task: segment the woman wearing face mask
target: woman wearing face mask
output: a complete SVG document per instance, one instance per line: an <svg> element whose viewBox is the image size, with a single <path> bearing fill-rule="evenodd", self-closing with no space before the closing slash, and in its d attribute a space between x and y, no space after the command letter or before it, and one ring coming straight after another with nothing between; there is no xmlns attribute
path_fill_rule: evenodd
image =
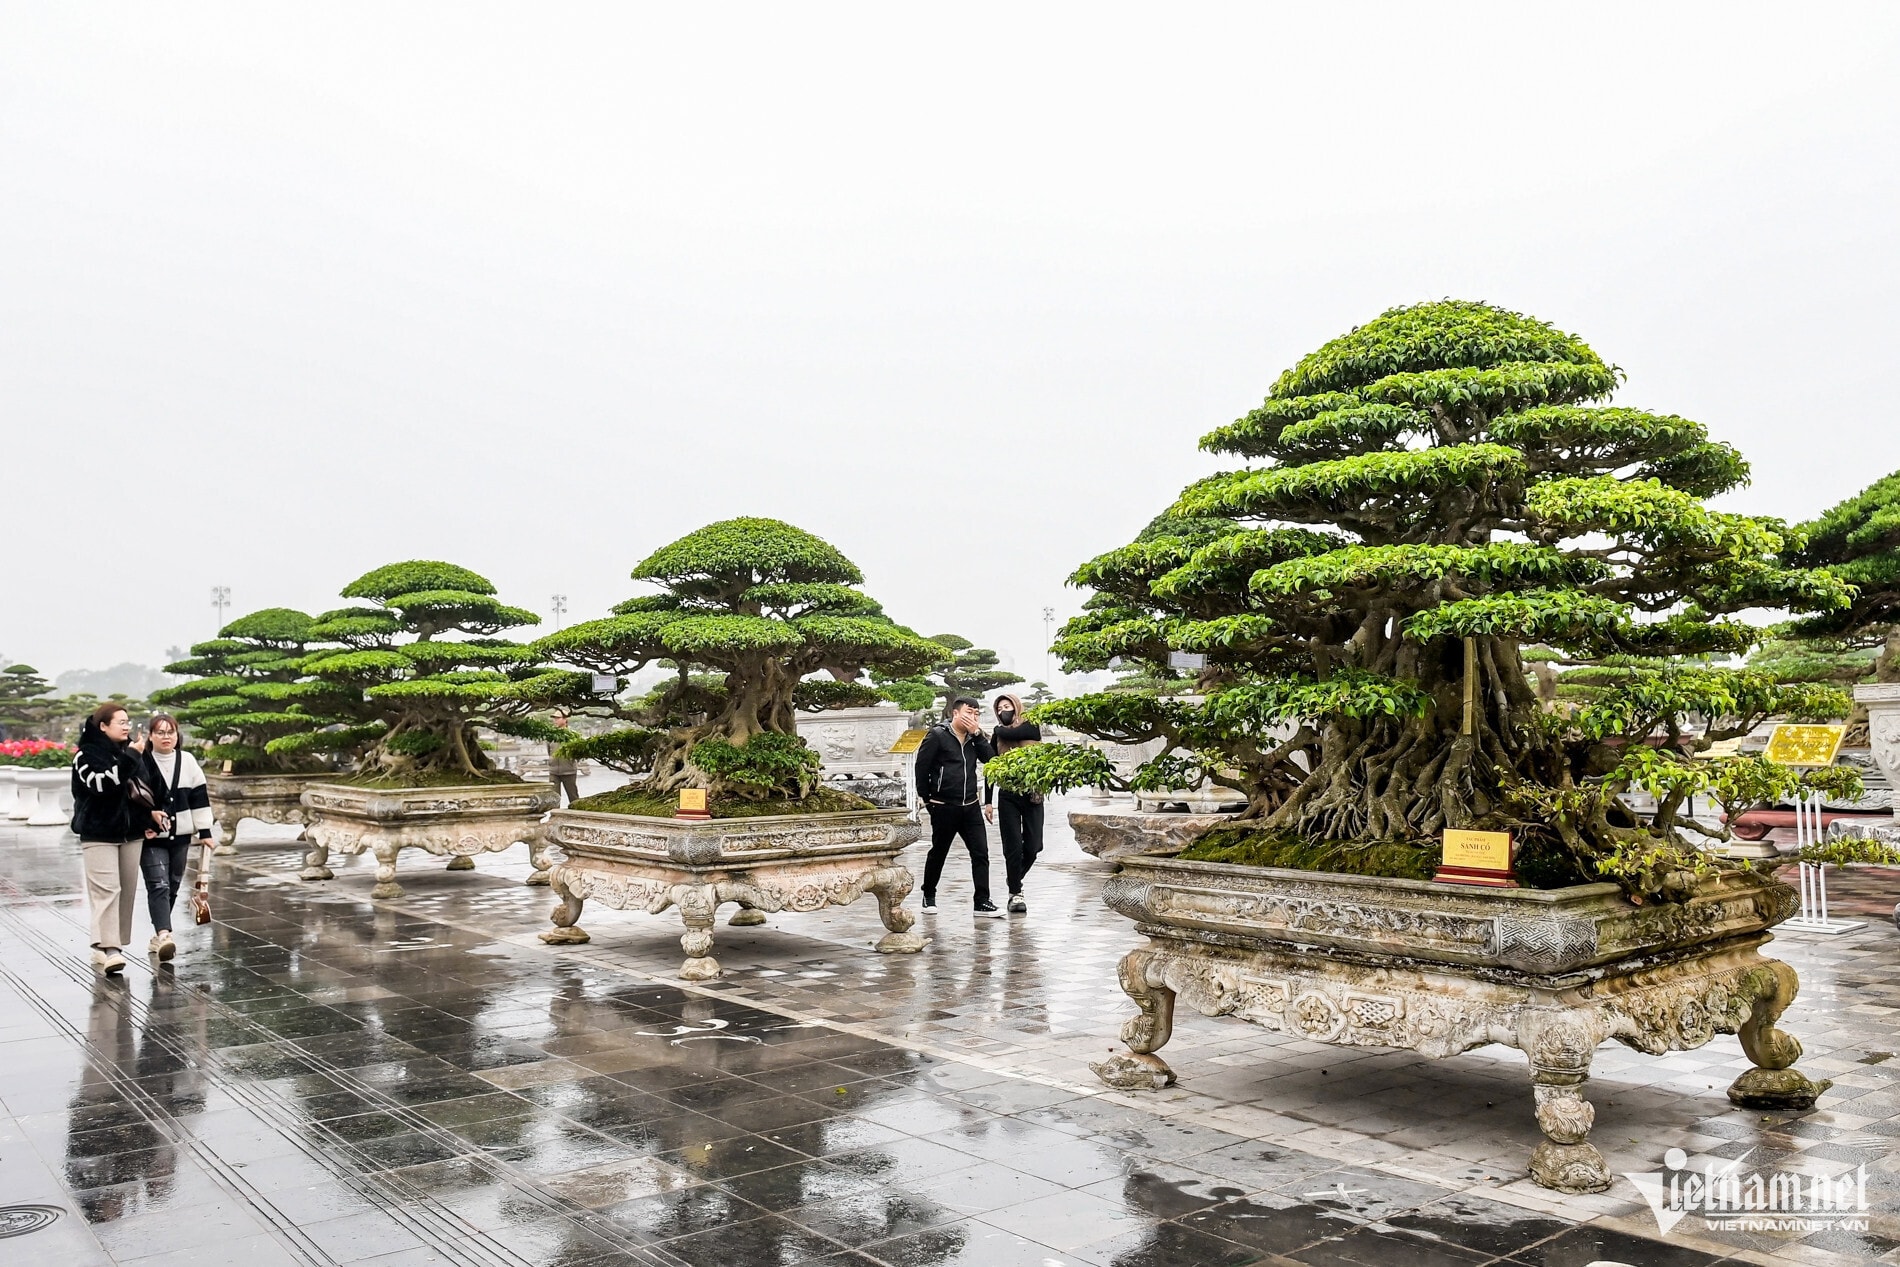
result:
<svg viewBox="0 0 1900 1267"><path fill-rule="evenodd" d="M1023 881L1042 849L1044 808L1041 794L1025 794L1002 790L996 795L997 805L989 804L990 788L985 784L985 817L992 822L997 822L1000 808L1000 829L1009 893L1007 909L1012 914L1026 913L1027 909L1022 893ZM1015 695L1003 694L993 703L997 725L992 736L992 743L998 755L1023 745L1042 741L1039 725L1019 720L1024 709Z"/></svg>
<svg viewBox="0 0 1900 1267"><path fill-rule="evenodd" d="M208 797L208 785L198 761L181 747L177 720L167 713L154 714L149 724L150 748L145 759L166 795L171 830L144 841L141 859L149 912L154 931L148 952L165 962L174 957L177 948L173 936L172 914L187 871L189 849L194 842L208 848L216 846L212 830L214 819ZM200 859L201 875L209 860L209 854Z"/></svg>
<svg viewBox="0 0 1900 1267"><path fill-rule="evenodd" d="M140 860L145 838L170 832L169 817L161 810L136 802L137 789L162 797L152 784L144 756L144 741L131 742L131 723L124 706L110 700L96 708L84 724L72 768L72 791L75 802L73 826L81 841L91 925L93 962L108 974L122 972L125 966L122 950L131 938L134 898L139 886Z"/></svg>

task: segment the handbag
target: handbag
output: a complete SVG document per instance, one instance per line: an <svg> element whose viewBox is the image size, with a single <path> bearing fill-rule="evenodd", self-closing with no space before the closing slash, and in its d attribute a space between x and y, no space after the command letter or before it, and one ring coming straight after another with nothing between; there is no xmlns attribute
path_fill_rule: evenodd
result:
<svg viewBox="0 0 1900 1267"><path fill-rule="evenodd" d="M208 889L208 879L206 871L211 855L211 846L208 841L200 857L196 882L190 897L191 909L195 923L200 926L212 921L212 912Z"/></svg>

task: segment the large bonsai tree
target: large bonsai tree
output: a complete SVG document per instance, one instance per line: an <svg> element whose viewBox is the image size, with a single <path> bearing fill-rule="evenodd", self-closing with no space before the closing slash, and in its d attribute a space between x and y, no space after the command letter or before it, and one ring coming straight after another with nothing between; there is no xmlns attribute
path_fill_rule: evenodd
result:
<svg viewBox="0 0 1900 1267"><path fill-rule="evenodd" d="M289 608L269 608L243 616L224 626L218 638L191 646L189 657L167 665L165 672L189 676L189 681L154 692L151 704L172 710L206 747L203 754L209 762L231 762L233 772L242 774L307 772L320 767L321 761L310 751L272 754L266 748L271 741L348 721L356 701L351 694L330 683L306 677L303 664L311 650L313 618Z"/></svg>
<svg viewBox="0 0 1900 1267"><path fill-rule="evenodd" d="M500 603L488 579L448 562L416 561L390 564L363 575L341 592L362 604L321 614L306 632L311 639L340 645L304 659L304 671L355 716L353 722L269 740L265 751L282 759L318 751L356 756L359 780L394 785L436 785L513 778L495 771L481 749L480 729L550 741L567 735L532 714L586 697L586 675L542 668L530 647L494 636L504 630L539 623L535 613Z"/></svg>
<svg viewBox="0 0 1900 1267"><path fill-rule="evenodd" d="M47 725L52 715L52 700L47 698L52 688L32 665L14 664L0 670L0 738L19 738L35 735Z"/></svg>
<svg viewBox="0 0 1900 1267"><path fill-rule="evenodd" d="M675 680L619 715L636 726L564 745L570 755L595 758L625 772L643 774L642 790L661 794L689 787L755 799L805 796L813 785L819 759L796 736L797 711L866 705L882 697L861 679L868 669L903 677L950 659L944 648L891 621L874 600L855 587L864 579L856 566L826 541L776 519L738 518L708 525L662 548L634 569L632 578L659 586L659 592L622 602L611 617L577 624L539 640L535 651L550 660L618 676L664 660L678 669Z"/></svg>
<svg viewBox="0 0 1900 1267"><path fill-rule="evenodd" d="M1170 749L1129 782L1154 787L1208 778L1243 791L1263 836L1338 846L1406 845L1427 852L1446 827L1505 828L1571 874L1614 874L1635 892L1667 890L1702 864L1674 811L1691 791L1759 800L1763 782L1792 776L1747 759L1690 760L1715 734L1689 735L1692 716L1729 718L1732 726L1815 702L1814 688L1743 682L1724 670L1670 668L1565 715L1541 705L1523 653L1530 644L1573 663L1609 657L1726 656L1750 647L1759 633L1732 616L1750 607L1834 612L1848 601L1834 576L1789 567L1778 557L1792 537L1779 521L1709 510L1703 500L1744 484L1749 470L1739 454L1688 419L1606 404L1621 376L1580 340L1539 321L1476 303L1447 301L1394 310L1311 353L1281 376L1260 408L1204 437L1202 448L1264 462L1197 482L1132 544L1085 564L1071 580L1097 591L1056 647L1070 669L1102 669L1115 656L1165 669L1174 650L1204 655L1193 697L1108 692L1043 707L1043 718L1124 743L1165 738ZM1050 744L1010 754L990 767L995 782L1039 789L1119 782L1101 755ZM1664 807L1653 823L1639 823L1616 798L1635 781L1657 790Z"/></svg>

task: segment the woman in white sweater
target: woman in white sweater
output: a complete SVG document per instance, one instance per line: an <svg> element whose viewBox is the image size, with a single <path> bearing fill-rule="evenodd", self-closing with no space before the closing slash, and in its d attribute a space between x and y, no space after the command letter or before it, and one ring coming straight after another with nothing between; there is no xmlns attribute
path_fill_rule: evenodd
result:
<svg viewBox="0 0 1900 1267"><path fill-rule="evenodd" d="M149 953L168 961L177 953L172 934L172 912L183 885L191 845L196 841L208 849L215 847L214 822L205 775L193 755L180 749L178 723L172 715L158 712L149 723L150 746L146 757L168 800L172 833L146 839L140 861L154 930ZM209 854L201 860L201 867L208 864Z"/></svg>

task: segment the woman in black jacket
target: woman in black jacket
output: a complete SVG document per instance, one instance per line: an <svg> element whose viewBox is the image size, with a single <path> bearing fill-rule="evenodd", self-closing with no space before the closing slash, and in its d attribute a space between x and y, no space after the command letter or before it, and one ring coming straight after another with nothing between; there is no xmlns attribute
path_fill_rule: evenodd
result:
<svg viewBox="0 0 1900 1267"><path fill-rule="evenodd" d="M93 963L108 973L121 972L125 965L122 949L131 939L135 895L140 891L140 859L145 839L170 828L164 812L134 802L135 785L152 792L142 742L130 744L131 724L125 708L114 701L97 707L83 726L73 765L72 788L75 804L73 826L82 843L86 887L91 917Z"/></svg>

